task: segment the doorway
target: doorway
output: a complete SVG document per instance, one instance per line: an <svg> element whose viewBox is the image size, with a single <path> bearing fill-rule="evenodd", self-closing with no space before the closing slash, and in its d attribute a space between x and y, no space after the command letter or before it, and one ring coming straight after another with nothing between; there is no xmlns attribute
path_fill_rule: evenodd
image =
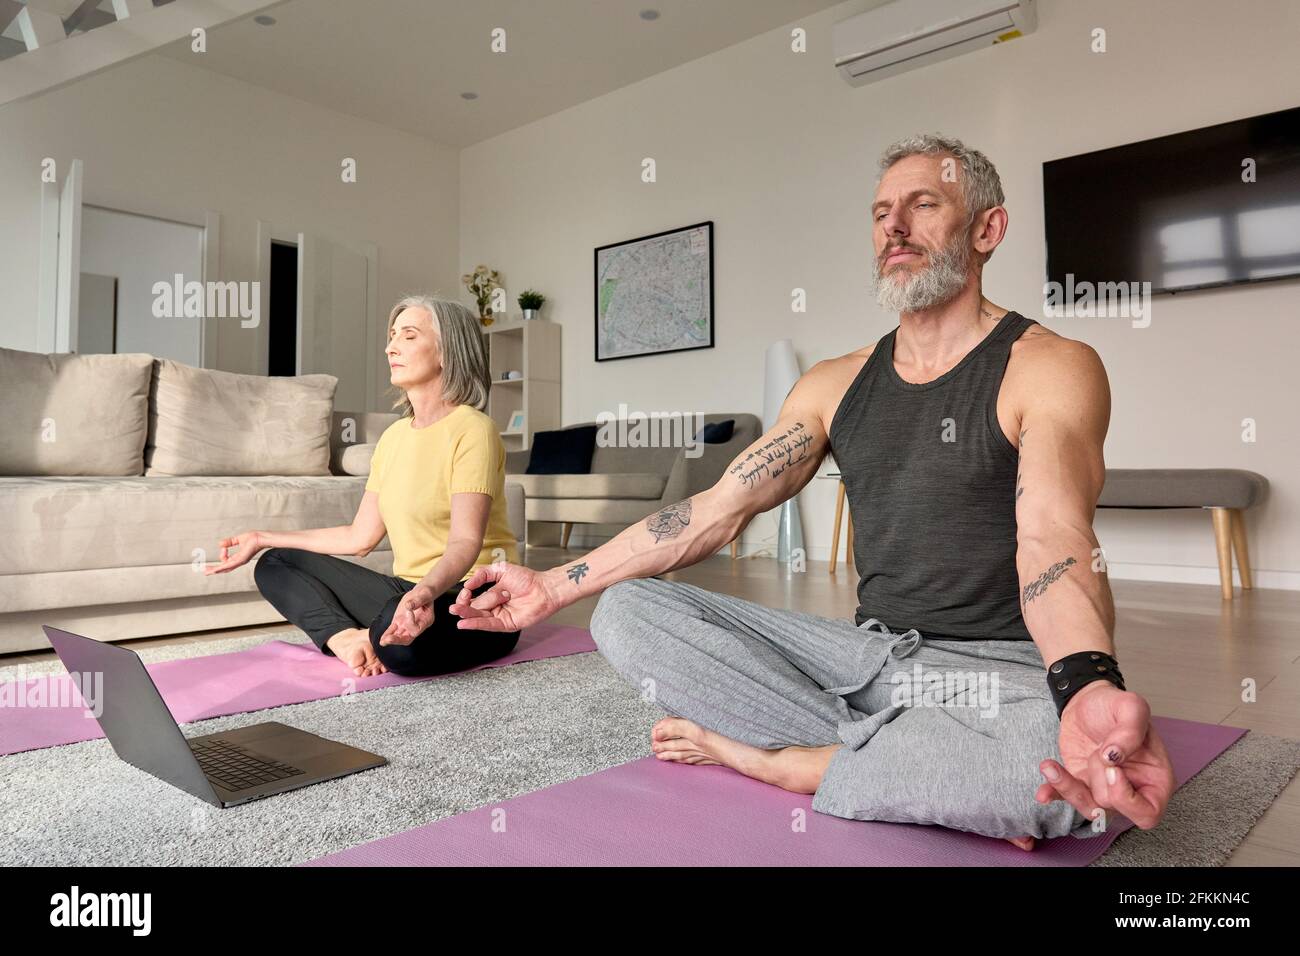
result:
<svg viewBox="0 0 1300 956"><path fill-rule="evenodd" d="M176 309L176 284L200 279L204 274L204 229L199 226L85 204L82 211L80 254L79 315L72 351L82 353L143 352L198 367L202 360L203 320Z"/></svg>
<svg viewBox="0 0 1300 956"><path fill-rule="evenodd" d="M273 239L270 250L270 269L268 295L268 351L267 374L271 376L292 376L300 373L298 345L299 339L299 249L296 243Z"/></svg>

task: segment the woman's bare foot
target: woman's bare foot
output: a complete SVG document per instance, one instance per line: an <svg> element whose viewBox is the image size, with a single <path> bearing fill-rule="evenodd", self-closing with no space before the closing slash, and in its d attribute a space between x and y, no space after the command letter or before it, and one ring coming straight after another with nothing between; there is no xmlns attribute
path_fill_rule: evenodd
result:
<svg viewBox="0 0 1300 956"><path fill-rule="evenodd" d="M766 750L744 744L708 730L685 718L670 717L659 720L652 729L652 749L658 759L697 765L722 765L748 776L793 792L814 793L838 744L821 747L788 747L776 750Z"/></svg>
<svg viewBox="0 0 1300 956"><path fill-rule="evenodd" d="M376 656L372 647L369 630L364 628L354 628L341 631L327 640L327 645L337 658L352 670L357 677L371 676L386 673L386 669Z"/></svg>
<svg viewBox="0 0 1300 956"><path fill-rule="evenodd" d="M652 747L657 759L696 765L722 765L753 778L799 794L815 792L838 745L819 747L788 747L777 750L765 750L741 743L704 728L686 718L670 717L659 720L652 729ZM1023 851L1033 851L1035 844L1035 837L1005 838Z"/></svg>

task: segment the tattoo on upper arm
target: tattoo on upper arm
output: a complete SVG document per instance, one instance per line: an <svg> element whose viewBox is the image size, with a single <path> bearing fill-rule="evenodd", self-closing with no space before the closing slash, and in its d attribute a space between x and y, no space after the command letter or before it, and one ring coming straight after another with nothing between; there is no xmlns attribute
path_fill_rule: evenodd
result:
<svg viewBox="0 0 1300 956"><path fill-rule="evenodd" d="M1018 473L1016 477L1016 482L1015 499L1018 500L1023 493L1024 488L1021 483L1022 471L1018 469ZM1024 429L1020 432L1018 444L1018 455L1023 458L1024 437L1028 429Z"/></svg>
<svg viewBox="0 0 1300 956"><path fill-rule="evenodd" d="M569 579L573 581L575 585L579 585L582 578L589 570L587 562L581 562L567 569L567 575Z"/></svg>
<svg viewBox="0 0 1300 956"><path fill-rule="evenodd" d="M689 524L692 511L692 501L688 498L647 517L646 522L647 530L654 536L656 543L666 538L678 536Z"/></svg>
<svg viewBox="0 0 1300 956"><path fill-rule="evenodd" d="M731 466L730 472L741 480L748 488L752 488L765 474L770 478L776 478L789 467L806 459L813 439L802 422L795 422L785 433L770 440Z"/></svg>
<svg viewBox="0 0 1300 956"><path fill-rule="evenodd" d="M1076 559L1071 556L1053 565L1046 570L1035 580L1024 587L1022 595L1022 605L1026 605L1037 597L1042 595L1049 586L1063 575L1069 567L1077 563Z"/></svg>

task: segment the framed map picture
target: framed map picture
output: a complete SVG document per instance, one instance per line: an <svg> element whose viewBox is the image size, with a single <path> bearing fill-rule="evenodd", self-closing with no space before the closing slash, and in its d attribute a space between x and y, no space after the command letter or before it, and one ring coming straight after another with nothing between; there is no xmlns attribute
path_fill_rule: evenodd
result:
<svg viewBox="0 0 1300 956"><path fill-rule="evenodd" d="M595 248L595 360L599 361L714 347L713 297L713 221L705 222Z"/></svg>

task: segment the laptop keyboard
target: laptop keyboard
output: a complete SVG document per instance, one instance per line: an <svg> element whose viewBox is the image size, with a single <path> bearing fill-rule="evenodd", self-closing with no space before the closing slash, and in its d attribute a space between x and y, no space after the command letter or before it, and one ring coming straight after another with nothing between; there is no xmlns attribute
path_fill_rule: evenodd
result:
<svg viewBox="0 0 1300 956"><path fill-rule="evenodd" d="M305 773L300 769L280 762L259 757L238 746L218 740L208 740L189 744L201 768L209 778L216 781L229 791L239 791Z"/></svg>

